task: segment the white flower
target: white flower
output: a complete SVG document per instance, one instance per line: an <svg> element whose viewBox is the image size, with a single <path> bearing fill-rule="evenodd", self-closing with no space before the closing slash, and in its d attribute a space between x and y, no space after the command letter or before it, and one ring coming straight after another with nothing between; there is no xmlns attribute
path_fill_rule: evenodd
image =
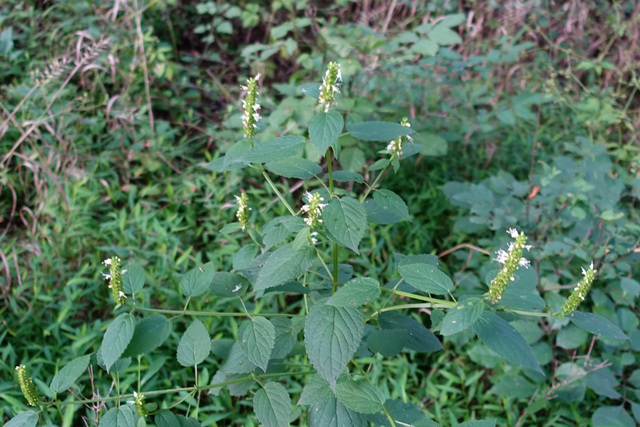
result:
<svg viewBox="0 0 640 427"><path fill-rule="evenodd" d="M516 239L519 235L519 233L517 229L513 228L509 228L507 231L507 232L512 238Z"/></svg>
<svg viewBox="0 0 640 427"><path fill-rule="evenodd" d="M530 264L528 260L526 258L522 257L519 261L518 264L523 267L528 268Z"/></svg>
<svg viewBox="0 0 640 427"><path fill-rule="evenodd" d="M506 262L508 258L508 252L504 251L503 249L499 249L497 253L497 257L494 260L502 264L506 263Z"/></svg>

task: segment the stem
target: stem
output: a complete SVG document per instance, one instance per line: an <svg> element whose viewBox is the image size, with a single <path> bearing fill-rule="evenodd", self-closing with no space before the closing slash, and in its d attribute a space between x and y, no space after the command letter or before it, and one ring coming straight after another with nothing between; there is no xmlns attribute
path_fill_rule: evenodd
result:
<svg viewBox="0 0 640 427"><path fill-rule="evenodd" d="M265 178L269 185L275 193L285 206L292 216L296 216L296 213L289 204L284 198L283 196L269 177L265 170L263 166L260 166L260 170L264 178Z"/></svg>
<svg viewBox="0 0 640 427"><path fill-rule="evenodd" d="M196 316L211 317L251 317L251 314L247 313L224 312L202 311L187 311L177 310L161 309L143 308L139 307L138 310L142 311L167 314ZM304 317L304 315L298 314L274 313L258 313L252 315L259 315L265 317Z"/></svg>
<svg viewBox="0 0 640 427"><path fill-rule="evenodd" d="M375 187L382 177L391 164L392 159L393 161L393 155L389 160L390 163L382 169L382 170L378 175L374 181L367 189L362 197L360 201L363 202L367 198L370 193Z"/></svg>
<svg viewBox="0 0 640 427"><path fill-rule="evenodd" d="M401 296L403 296L418 300L423 301L429 302L441 305L444 307L454 307L458 304L455 302L445 300L422 296L393 289L379 288L383 291L392 293Z"/></svg>
<svg viewBox="0 0 640 427"><path fill-rule="evenodd" d="M333 272L332 276L333 288L332 293L335 293L336 291L338 279L338 255L339 247L335 242L333 245ZM326 155L328 162L329 190L330 197L333 198L334 194L334 183L332 169L332 163L331 148L327 148Z"/></svg>

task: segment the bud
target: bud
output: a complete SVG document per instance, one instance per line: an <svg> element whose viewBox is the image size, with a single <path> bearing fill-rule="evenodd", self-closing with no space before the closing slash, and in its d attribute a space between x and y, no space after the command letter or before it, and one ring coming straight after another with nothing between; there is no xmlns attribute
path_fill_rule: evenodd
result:
<svg viewBox="0 0 640 427"><path fill-rule="evenodd" d="M508 284L514 280L514 273L520 265L528 269L529 264L528 260L522 257L523 249L531 250L532 246L526 244L527 237L524 233L520 233L515 229L510 229L506 231L516 240L509 244L509 252L499 249L496 260L503 265L496 277L491 283L489 294L494 303L501 299L501 295L505 291Z"/></svg>
<svg viewBox="0 0 640 427"><path fill-rule="evenodd" d="M586 271L582 267L583 278L574 289L574 290L568 299L565 303L562 308L565 314L570 314L574 312L577 308L581 302L585 300L586 295L590 289L595 276L596 271L592 262L590 265L588 270Z"/></svg>
<svg viewBox="0 0 640 427"><path fill-rule="evenodd" d="M325 200L317 193L310 194L310 192L305 193L305 197L307 200L307 204L302 207L302 211L308 213L308 216L304 220L309 227L314 228L320 223L322 223L320 217L322 209L328 205L326 204L320 203Z"/></svg>
<svg viewBox="0 0 640 427"><path fill-rule="evenodd" d="M242 103L244 111L242 118L244 133L244 137L248 138L253 146L253 137L255 133L255 128L257 128L257 123L261 118L259 111L261 107L257 102L258 92L257 82L261 76L259 72L255 77L252 77L247 80L247 86L241 86L242 89L246 91L246 95Z"/></svg>
<svg viewBox="0 0 640 427"><path fill-rule="evenodd" d="M134 391L134 396L136 408L137 412L140 417L145 417L149 415L145 405L145 396Z"/></svg>
<svg viewBox="0 0 640 427"><path fill-rule="evenodd" d="M21 364L15 368L17 372L18 381L22 392L24 396L28 402L30 406L37 406L42 400L38 392L33 383L32 379L28 376L27 369L25 365Z"/></svg>
<svg viewBox="0 0 640 427"><path fill-rule="evenodd" d="M119 257L115 256L113 258L109 258L104 261L103 264L109 267L110 271L108 274L102 273L106 280L110 280L109 288L110 288L115 302L120 305L124 304L124 300L126 297L123 286L122 273L127 271L122 271L121 266L121 261Z"/></svg>
<svg viewBox="0 0 640 427"><path fill-rule="evenodd" d="M411 143L413 143L412 137L408 135L406 136L400 136L396 139L391 141L386 148L386 150L391 152L392 157L398 157L402 156L405 140L407 140ZM403 117L403 118L400 124L405 127L411 127L407 117Z"/></svg>
<svg viewBox="0 0 640 427"><path fill-rule="evenodd" d="M340 92L339 88L342 82L341 69L341 65L335 62L330 62L324 77L322 85L320 87L319 103L324 105L324 113L328 112L331 105L335 104L335 94Z"/></svg>
<svg viewBox="0 0 640 427"><path fill-rule="evenodd" d="M242 230L245 231L249 224L249 219L250 215L249 212L251 209L248 205L248 197L245 192L240 195L242 196L234 196L236 199L238 208L236 216L237 216L238 220L242 227Z"/></svg>

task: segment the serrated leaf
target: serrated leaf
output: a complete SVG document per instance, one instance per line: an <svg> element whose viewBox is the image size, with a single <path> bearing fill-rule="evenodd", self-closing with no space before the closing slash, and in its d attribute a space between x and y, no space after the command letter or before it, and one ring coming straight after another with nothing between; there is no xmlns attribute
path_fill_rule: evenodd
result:
<svg viewBox="0 0 640 427"><path fill-rule="evenodd" d="M134 263L129 263L126 267L126 272L124 271L122 272L122 276L124 292L129 295L135 294L141 291L144 285L145 277L145 272L142 266Z"/></svg>
<svg viewBox="0 0 640 427"><path fill-rule="evenodd" d="M507 307L513 310L521 310L542 312L546 306L546 302L541 298L537 289L538 279L537 274L533 268L519 268L514 275L515 280L507 288L503 293L500 300L497 304L498 307ZM494 270L489 272L486 278L487 283L490 284L491 280L496 277L498 270Z"/></svg>
<svg viewBox="0 0 640 427"><path fill-rule="evenodd" d="M275 327L270 321L263 317L253 317L251 320L243 322L238 330L238 343L247 355L250 362L261 368L265 372L275 344Z"/></svg>
<svg viewBox="0 0 640 427"><path fill-rule="evenodd" d="M322 215L323 219L329 239L358 253L358 246L366 230L366 213L364 208L361 203L352 198L345 197L341 199L332 199L324 209Z"/></svg>
<svg viewBox="0 0 640 427"><path fill-rule="evenodd" d="M308 377L308 381L303 390L297 405L311 405L327 401L336 397L335 396L331 389L329 383L316 373Z"/></svg>
<svg viewBox="0 0 640 427"><path fill-rule="evenodd" d="M344 125L344 121L342 115L336 111L332 110L326 113L322 112L313 117L309 124L309 136L316 149L319 154L324 156L326 151L338 138L342 132Z"/></svg>
<svg viewBox="0 0 640 427"><path fill-rule="evenodd" d="M155 415L154 420L157 426L158 427L182 427L178 419L175 414L170 411L166 409L162 409Z"/></svg>
<svg viewBox="0 0 640 427"><path fill-rule="evenodd" d="M398 270L407 283L419 290L427 293L439 295L447 295L453 287L453 281L445 274L432 265L420 263L413 264L403 265L398 266Z"/></svg>
<svg viewBox="0 0 640 427"><path fill-rule="evenodd" d="M443 156L447 154L448 150L448 145L447 140L436 134L430 133L422 133L423 132L414 136L414 145L420 147L420 153L426 156L437 157Z"/></svg>
<svg viewBox="0 0 640 427"><path fill-rule="evenodd" d="M307 159L295 157L290 158L265 164L265 168L274 174L288 178L308 179L321 174L322 168L316 163Z"/></svg>
<svg viewBox="0 0 640 427"><path fill-rule="evenodd" d="M349 182L354 181L359 183L363 183L364 179L362 175L358 173L350 171L339 170L332 172L332 179L337 182ZM323 176L326 178L330 177L328 173Z"/></svg>
<svg viewBox="0 0 640 427"><path fill-rule="evenodd" d="M210 337L205 327L201 321L197 319L192 322L183 335L179 343L177 351L177 359L180 364L188 367L197 365L204 361L210 353L211 347Z"/></svg>
<svg viewBox="0 0 640 427"><path fill-rule="evenodd" d="M251 144L248 139L243 139L232 146L227 152L225 156L214 160L206 165L205 168L218 172L223 172L240 169L246 166L248 163L242 159L244 154L251 150Z"/></svg>
<svg viewBox="0 0 640 427"><path fill-rule="evenodd" d="M486 310L479 319L473 324L473 330L484 343L492 350L503 358L512 363L519 366L536 371L544 375L543 371L539 365L531 348L526 341L517 331L514 327L494 313Z"/></svg>
<svg viewBox="0 0 640 427"><path fill-rule="evenodd" d="M318 99L320 94L320 88L321 84L319 83L308 83L300 86L300 92L307 96L311 97L312 98Z"/></svg>
<svg viewBox="0 0 640 427"><path fill-rule="evenodd" d="M376 121L371 121L369 122L361 122L348 125L347 128L351 135L356 138L365 141L390 141L402 136L410 135L416 132L412 129L401 125L397 123Z"/></svg>
<svg viewBox="0 0 640 427"><path fill-rule="evenodd" d="M245 374L253 371L256 369L256 365L250 362L247 355L238 342L234 342L230 349L227 359L221 368L221 371L228 374Z"/></svg>
<svg viewBox="0 0 640 427"><path fill-rule="evenodd" d="M112 408L104 414L104 415L100 420L99 427L136 427L137 423L139 417L137 413L134 405L123 405L117 408Z"/></svg>
<svg viewBox="0 0 640 427"><path fill-rule="evenodd" d="M629 294L635 299L640 294L640 283L633 279L627 278L622 278L620 282L621 289L625 292Z"/></svg>
<svg viewBox="0 0 640 427"><path fill-rule="evenodd" d="M258 275L254 289L259 290L271 288L295 279L306 273L313 263L315 259L315 251L312 247L308 247L295 251L291 244L286 244L274 251L265 262Z"/></svg>
<svg viewBox="0 0 640 427"><path fill-rule="evenodd" d="M484 303L480 300L467 300L448 310L441 323L440 331L443 336L449 336L468 329L480 318L484 310Z"/></svg>
<svg viewBox="0 0 640 427"><path fill-rule="evenodd" d="M269 382L255 394L253 405L254 411L259 421L266 427L273 427L288 426L291 415L291 401L288 393L280 383L273 382Z"/></svg>
<svg viewBox="0 0 640 427"><path fill-rule="evenodd" d="M327 304L337 307L342 307L346 306L357 307L367 304L375 300L379 297L381 292L379 282L374 279L368 278L357 278L351 280L339 288L337 292L328 299Z"/></svg>
<svg viewBox="0 0 640 427"><path fill-rule="evenodd" d="M628 340L629 338L622 330L605 318L596 314L590 313L583 313L578 311L574 311L570 318L572 323L582 329L595 335L607 338L624 340Z"/></svg>
<svg viewBox="0 0 640 427"><path fill-rule="evenodd" d="M353 427L366 427L368 424L365 416L350 409L345 406L335 398L315 404L310 408L309 421L309 427L342 427L346 426Z"/></svg>
<svg viewBox="0 0 640 427"><path fill-rule="evenodd" d="M344 170L347 170L352 172L356 172L362 169L366 161L365 155L362 149L355 147L348 147L341 150L339 157L340 164Z"/></svg>
<svg viewBox="0 0 640 427"><path fill-rule="evenodd" d="M379 224L392 224L404 219L409 219L409 214L408 209L405 203L398 195L391 191L387 190L376 190L373 195L373 199L367 199L364 204L368 221Z"/></svg>
<svg viewBox="0 0 640 427"><path fill-rule="evenodd" d="M271 354L271 359L281 359L287 356L291 351L297 340L298 329L293 327L290 319L281 317L275 317L269 321L274 325L276 333L275 344Z"/></svg>
<svg viewBox="0 0 640 427"><path fill-rule="evenodd" d="M370 350L381 354L386 357L391 357L400 353L407 342L409 337L408 332L403 329L383 329L370 333L367 337L367 343Z"/></svg>
<svg viewBox="0 0 640 427"><path fill-rule="evenodd" d="M214 275L210 288L210 291L215 295L221 297L233 297L241 295L249 288L250 284L248 280L236 273L228 272L219 272Z"/></svg>
<svg viewBox="0 0 640 427"><path fill-rule="evenodd" d="M246 395L249 389L255 384L255 380L248 380L244 381L230 384L227 387L231 396L242 396ZM227 376L226 381L234 381L239 380L243 378L246 378L246 374L235 374Z"/></svg>
<svg viewBox="0 0 640 427"><path fill-rule="evenodd" d="M439 46L435 41L426 38L422 38L412 45L411 51L418 54L428 56L434 56L438 52Z"/></svg>
<svg viewBox="0 0 640 427"><path fill-rule="evenodd" d="M431 331L415 320L406 316L391 312L385 312L380 315L378 319L380 325L384 330L388 329L393 330L398 329L405 330L408 336L405 347L418 352L433 352L443 350L442 345L436 336Z"/></svg>
<svg viewBox="0 0 640 427"><path fill-rule="evenodd" d="M361 310L350 307L335 307L326 305L326 300L320 300L310 309L305 322L304 337L305 344L310 361L319 374L333 386L358 348L364 331L364 316Z"/></svg>
<svg viewBox="0 0 640 427"><path fill-rule="evenodd" d="M181 279L180 286L182 293L187 297L192 297L201 295L209 290L215 274L215 268L211 262L209 262L200 267L196 267L188 271Z"/></svg>
<svg viewBox="0 0 640 427"><path fill-rule="evenodd" d="M458 14L447 15L440 21L438 21L438 25L444 26L448 28L454 27L459 25L465 22L467 18L465 14L464 13L460 13Z"/></svg>
<svg viewBox="0 0 640 427"><path fill-rule="evenodd" d="M444 25L436 24L428 33L429 38L440 45L445 45L445 46L462 43L462 40L458 34L454 31Z"/></svg>
<svg viewBox="0 0 640 427"><path fill-rule="evenodd" d="M634 427L637 425L624 408L624 404L619 406L601 406L594 412L591 419L594 427Z"/></svg>
<svg viewBox="0 0 640 427"><path fill-rule="evenodd" d="M162 315L156 315L140 320L136 325L132 339L129 345L122 356L126 357L130 357L142 354L149 353L157 348L164 343L169 336L172 330L171 323Z"/></svg>
<svg viewBox="0 0 640 427"><path fill-rule="evenodd" d="M6 423L4 427L34 427L38 424L39 414L32 410L28 410L16 416Z"/></svg>
<svg viewBox="0 0 640 427"><path fill-rule="evenodd" d="M285 216L275 218L266 223L262 230L264 236L263 240L265 245L265 251L276 245L285 241L287 237L299 231L307 226L303 219L299 217Z"/></svg>
<svg viewBox="0 0 640 427"><path fill-rule="evenodd" d="M179 414L175 416L178 418L181 427L201 427L201 423L197 420L195 418L191 417L188 418L182 415Z"/></svg>
<svg viewBox="0 0 640 427"><path fill-rule="evenodd" d="M347 377L337 382L335 392L337 399L347 407L359 413L366 414L373 414L381 411L385 400L381 391L373 385L367 382L357 382Z"/></svg>
<svg viewBox="0 0 640 427"><path fill-rule="evenodd" d="M100 350L107 373L113 365L122 355L129 344L133 336L136 322L134 316L128 313L122 313L111 323L104 335Z"/></svg>
<svg viewBox="0 0 640 427"><path fill-rule="evenodd" d="M305 138L301 136L293 136L289 135L275 138L255 146L252 150L244 154L240 160L245 162L254 163L263 163L274 162L294 156L300 153L304 147L305 142Z"/></svg>
<svg viewBox="0 0 640 427"><path fill-rule="evenodd" d="M63 367L54 377L50 384L50 388L55 394L69 389L86 370L90 362L90 354L76 358Z"/></svg>
<svg viewBox="0 0 640 427"><path fill-rule="evenodd" d="M458 423L458 427L494 427L496 426L496 422L495 418L490 420L475 420L469 421L459 424Z"/></svg>

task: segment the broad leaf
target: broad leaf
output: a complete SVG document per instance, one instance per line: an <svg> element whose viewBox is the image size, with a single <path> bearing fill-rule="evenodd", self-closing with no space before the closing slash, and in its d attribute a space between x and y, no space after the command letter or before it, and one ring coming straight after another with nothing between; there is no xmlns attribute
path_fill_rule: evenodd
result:
<svg viewBox="0 0 640 427"><path fill-rule="evenodd" d="M275 328L276 337L275 338L275 344L271 354L271 359L281 359L287 356L291 351L297 341L297 337L299 330L293 326L292 322L290 319L282 317L273 317L270 321Z"/></svg>
<svg viewBox="0 0 640 427"><path fill-rule="evenodd" d="M209 335L205 327L200 320L197 319L192 322L183 335L179 343L177 351L177 361L183 366L194 366L204 361L210 353L211 347L211 343Z"/></svg>
<svg viewBox="0 0 640 427"><path fill-rule="evenodd" d="M350 171L344 170L337 170L332 172L332 176L333 180L337 182L351 182L353 181L359 183L363 183L364 179L362 175L358 173ZM326 178L330 177L328 173L323 176Z"/></svg>
<svg viewBox="0 0 640 427"><path fill-rule="evenodd" d="M546 302L541 298L537 289L538 279L537 274L533 268L519 268L514 275L515 280L508 285L497 305L499 307L507 307L513 310L522 310L527 311L542 312L546 306ZM487 273L486 281L489 286L491 281L496 277L498 270L494 270Z"/></svg>
<svg viewBox="0 0 640 427"><path fill-rule="evenodd" d="M440 45L449 45L462 43L462 40L458 34L454 31L444 25L436 24L431 31L428 32L429 38Z"/></svg>
<svg viewBox="0 0 640 427"><path fill-rule="evenodd" d="M308 247L295 251L291 244L286 244L275 251L271 254L264 264L259 273L255 285L255 290L259 290L271 288L295 279L306 273L311 266L316 256L315 251L312 247Z"/></svg>
<svg viewBox="0 0 640 427"><path fill-rule="evenodd" d="M273 382L269 382L255 394L253 405L255 413L259 421L266 427L273 427L288 426L291 415L291 403L289 395L283 386L279 383Z"/></svg>
<svg viewBox="0 0 640 427"><path fill-rule="evenodd" d="M76 358L63 367L54 377L50 386L51 391L58 393L69 389L86 370L90 362L90 354Z"/></svg>
<svg viewBox="0 0 640 427"><path fill-rule="evenodd" d="M349 361L354 355L359 346L364 330L364 316L361 310L351 307L335 307L326 305L327 300L320 300L310 309L305 322L305 344L310 361L319 374L333 386L346 367Z"/></svg>
<svg viewBox="0 0 640 427"><path fill-rule="evenodd" d="M124 292L129 295L135 294L141 291L143 287L145 279L145 272L142 266L134 263L129 263L123 271L122 276Z"/></svg>
<svg viewBox="0 0 640 427"><path fill-rule="evenodd" d="M350 409L345 406L335 398L333 398L326 401L320 402L311 406L309 417L309 427L342 427L346 426L353 427L366 427L368 424L365 416Z"/></svg>
<svg viewBox="0 0 640 427"><path fill-rule="evenodd" d="M231 347L229 354L226 361L221 368L221 371L228 374L245 374L253 371L256 369L256 365L249 361L249 358L238 342L235 342Z"/></svg>
<svg viewBox="0 0 640 427"><path fill-rule="evenodd" d="M314 374L308 377L308 381L303 390L297 405L311 405L327 401L335 397L334 393L332 391L328 382L320 376L316 374Z"/></svg>
<svg viewBox="0 0 640 427"><path fill-rule="evenodd" d="M383 329L370 333L367 337L367 344L370 350L381 354L386 357L391 357L400 353L408 341L409 335L407 331L403 329Z"/></svg>
<svg viewBox="0 0 640 427"><path fill-rule="evenodd" d="M389 213L404 219L409 219L409 212L406 204L397 194L392 191L384 189L380 189L373 192L373 197L379 207Z"/></svg>
<svg viewBox="0 0 640 427"><path fill-rule="evenodd" d="M385 400L383 394L378 388L367 382L356 382L348 377L337 382L335 392L336 396L341 403L358 413L369 414L373 414L382 410L382 406Z"/></svg>
<svg viewBox="0 0 640 427"><path fill-rule="evenodd" d="M596 314L590 313L583 313L578 311L574 311L570 318L572 323L582 329L595 335L607 338L624 340L628 340L629 338L622 330L605 318Z"/></svg>
<svg viewBox="0 0 640 427"><path fill-rule="evenodd" d="M453 287L453 282L449 277L434 266L429 264L419 263L412 263L414 264L400 265L398 270L407 283L419 290L427 293L439 295L447 295Z"/></svg>
<svg viewBox="0 0 640 427"><path fill-rule="evenodd" d="M351 280L338 289L338 291L328 299L327 304L337 307L349 306L358 307L369 303L375 300L379 297L381 292L379 283L375 279L367 278L357 278Z"/></svg>
<svg viewBox="0 0 640 427"><path fill-rule="evenodd" d="M143 319L137 323L132 339L129 345L123 355L125 357L130 357L151 352L164 343L169 336L172 330L171 323L162 315L156 315Z"/></svg>
<svg viewBox="0 0 640 427"><path fill-rule="evenodd" d="M316 115L309 123L309 136L319 155L324 155L326 151L338 138L342 132L344 125L344 121L341 114L333 110L326 113L322 112Z"/></svg>
<svg viewBox="0 0 640 427"><path fill-rule="evenodd" d="M188 418L180 414L176 415L176 416L180 423L180 427L201 427L201 423L197 420L195 418L191 417ZM144 427L146 426L141 426Z"/></svg>
<svg viewBox="0 0 640 427"><path fill-rule="evenodd" d="M166 409L162 409L155 415L154 420L157 427L181 427L181 424L176 415L170 411Z"/></svg>
<svg viewBox="0 0 640 427"><path fill-rule="evenodd" d="M633 419L624 408L624 404L619 406L601 406L594 412L591 419L594 427L635 427L637 425Z"/></svg>
<svg viewBox="0 0 640 427"><path fill-rule="evenodd" d="M238 330L238 343L247 355L250 362L261 368L265 372L275 344L275 327L270 321L263 317L254 317L250 320L243 322Z"/></svg>
<svg viewBox="0 0 640 427"><path fill-rule="evenodd" d="M486 310L473 326L473 329L480 339L493 351L508 361L516 365L544 374L536 359L532 349L514 327L494 313Z"/></svg>
<svg viewBox="0 0 640 427"><path fill-rule="evenodd" d="M410 135L416 132L412 129L401 125L397 123L376 121L369 122L363 122L351 124L346 127L352 136L358 139L366 141L390 141L402 136Z"/></svg>
<svg viewBox="0 0 640 427"><path fill-rule="evenodd" d="M245 162L256 163L265 163L279 161L296 155L300 153L304 147L305 142L305 138L301 136L284 136L275 138L255 146L256 147L242 156L241 160Z"/></svg>
<svg viewBox="0 0 640 427"><path fill-rule="evenodd" d="M128 313L122 313L115 319L108 328L103 338L100 350L107 373L113 365L122 355L129 344L133 336L136 322L134 316Z"/></svg>
<svg viewBox="0 0 640 427"><path fill-rule="evenodd" d="M99 427L136 427L139 418L134 405L122 405L117 408L112 408L104 414L104 415L100 420Z"/></svg>
<svg viewBox="0 0 640 427"><path fill-rule="evenodd" d="M249 288L250 284L248 280L236 273L228 272L217 272L214 276L209 290L215 295L221 297L230 297L241 296Z"/></svg>
<svg viewBox="0 0 640 427"><path fill-rule="evenodd" d="M467 300L448 310L441 323L440 331L443 336L448 336L465 330L471 327L481 316L484 310L484 304L482 300Z"/></svg>
<svg viewBox="0 0 640 427"><path fill-rule="evenodd" d="M265 164L265 168L274 174L288 178L308 179L321 174L322 168L316 163L307 159L295 157Z"/></svg>
<svg viewBox="0 0 640 427"><path fill-rule="evenodd" d="M215 268L210 261L201 267L196 267L187 272L182 278L180 284L180 288L183 294L187 297L191 297L200 295L208 291L214 278Z"/></svg>
<svg viewBox="0 0 640 427"><path fill-rule="evenodd" d="M324 209L322 215L323 220L325 224L327 235L332 241L351 249L358 254L358 246L366 230L366 213L364 208L361 203L352 198L345 197L341 199L332 199Z"/></svg>
<svg viewBox="0 0 640 427"><path fill-rule="evenodd" d="M306 224L302 218L289 216L284 216L275 218L266 223L262 230L264 237L265 251L276 245L285 241L286 238L291 235L298 232L302 229L306 227Z"/></svg>
<svg viewBox="0 0 640 427"><path fill-rule="evenodd" d="M407 341L405 343L405 347L418 352L433 352L443 350L442 345L436 336L429 330L421 324L409 317L392 312L385 312L380 315L378 319L381 327L385 330L389 329L393 330L398 329L405 330L408 335Z"/></svg>
<svg viewBox="0 0 640 427"><path fill-rule="evenodd" d="M469 421L459 424L458 423L458 427L494 427L496 426L496 422L495 418L490 420L475 420Z"/></svg>
<svg viewBox="0 0 640 427"><path fill-rule="evenodd" d="M34 427L38 424L39 414L32 410L28 410L16 416L6 423L4 427Z"/></svg>
<svg viewBox="0 0 640 427"><path fill-rule="evenodd" d="M251 150L251 144L248 139L243 139L232 146L227 152L225 156L214 160L206 165L205 168L218 172L223 172L240 169L246 166L248 162L244 161L242 157L244 154Z"/></svg>
<svg viewBox="0 0 640 427"><path fill-rule="evenodd" d="M318 99L320 94L320 89L321 83L307 83L300 86L300 92L307 96L312 97L310 98Z"/></svg>

